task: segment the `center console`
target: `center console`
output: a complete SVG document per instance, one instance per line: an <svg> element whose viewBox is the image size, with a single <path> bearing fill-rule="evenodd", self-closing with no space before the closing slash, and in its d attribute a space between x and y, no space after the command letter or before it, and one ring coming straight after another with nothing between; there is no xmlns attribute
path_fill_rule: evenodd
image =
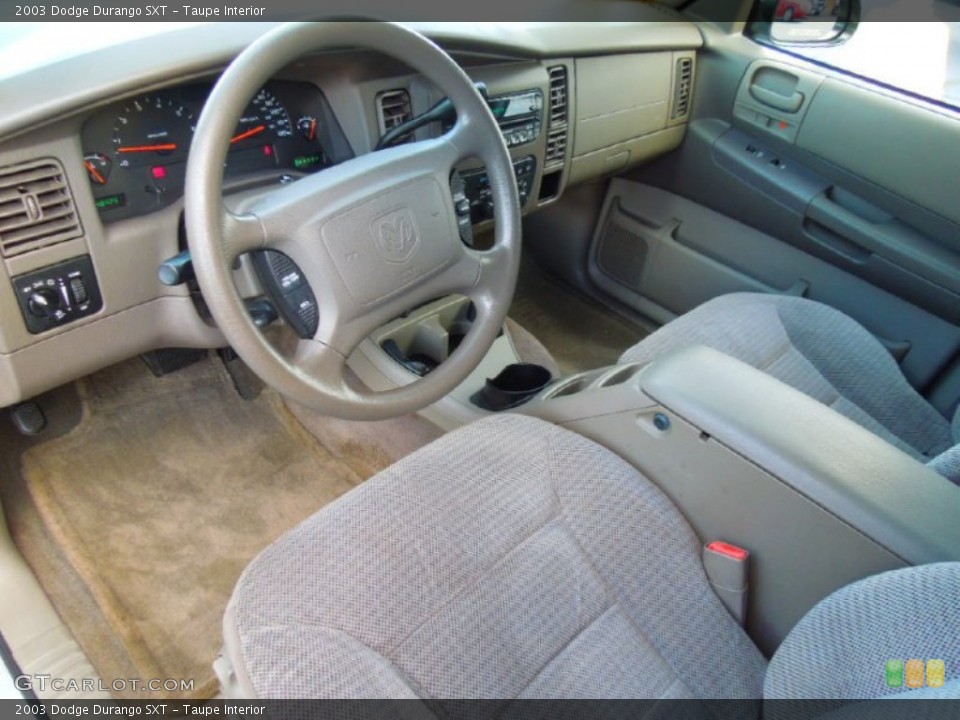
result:
<svg viewBox="0 0 960 720"><path fill-rule="evenodd" d="M756 369L710 348L692 347L667 356L651 364L616 366L570 377L548 387L537 398L515 410L567 427L609 448L635 466L673 501L703 541L722 540L750 550L751 558L747 631L762 650L770 655L793 626L814 604L836 589L868 575L909 565L960 560L960 488L842 415Z"/></svg>

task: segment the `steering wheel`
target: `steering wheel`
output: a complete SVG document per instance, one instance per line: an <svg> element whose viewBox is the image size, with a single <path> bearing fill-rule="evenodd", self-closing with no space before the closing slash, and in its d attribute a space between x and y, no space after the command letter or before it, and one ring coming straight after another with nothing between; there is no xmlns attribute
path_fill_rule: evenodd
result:
<svg viewBox="0 0 960 720"><path fill-rule="evenodd" d="M325 414L356 420L384 419L419 410L447 395L478 365L500 332L515 288L520 256L520 210L511 158L488 106L463 70L437 45L410 29L389 23L337 22L286 24L265 35L245 49L226 70L210 94L196 127L186 171L185 215L189 249L203 297L225 338L257 375L283 395ZM370 153L275 189L238 213L225 208L221 191L229 141L250 99L275 73L309 51L357 46L385 53L424 75L454 102L458 118L452 129L441 137ZM462 344L432 373L399 388L378 392L358 388L347 380L347 358L372 331L417 305L451 294L462 294L474 302L477 317ZM231 270L241 253L272 248L289 256L299 267L317 299L319 319L315 336L301 340L288 358L273 347L254 324L234 284ZM497 220L493 248L482 252L466 247L459 236L449 181L456 163L470 157L478 158L486 165Z"/></svg>

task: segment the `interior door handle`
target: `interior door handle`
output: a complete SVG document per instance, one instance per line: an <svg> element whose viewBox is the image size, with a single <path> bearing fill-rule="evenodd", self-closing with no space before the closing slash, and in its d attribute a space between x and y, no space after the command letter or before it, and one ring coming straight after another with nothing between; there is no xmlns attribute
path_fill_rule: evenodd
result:
<svg viewBox="0 0 960 720"><path fill-rule="evenodd" d="M749 91L753 98L762 104L785 112L794 113L800 109L804 100L804 95L799 92L795 92L790 96L786 96L776 92L767 89L757 84L750 84Z"/></svg>

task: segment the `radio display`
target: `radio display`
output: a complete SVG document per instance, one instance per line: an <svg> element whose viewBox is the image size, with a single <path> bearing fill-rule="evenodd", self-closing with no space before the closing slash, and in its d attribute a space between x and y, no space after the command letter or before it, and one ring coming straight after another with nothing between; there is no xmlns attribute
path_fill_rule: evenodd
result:
<svg viewBox="0 0 960 720"><path fill-rule="evenodd" d="M517 95L496 97L489 100L489 105L494 116L498 119L507 119L535 114L542 108L542 95L537 91Z"/></svg>

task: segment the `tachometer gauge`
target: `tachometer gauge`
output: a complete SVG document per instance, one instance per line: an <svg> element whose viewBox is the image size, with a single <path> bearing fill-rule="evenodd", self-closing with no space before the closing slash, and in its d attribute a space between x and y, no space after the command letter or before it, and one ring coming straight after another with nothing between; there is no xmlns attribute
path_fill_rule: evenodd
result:
<svg viewBox="0 0 960 720"><path fill-rule="evenodd" d="M126 168L171 161L174 156L184 158L195 126L193 115L182 104L160 95L132 99L115 119L113 131L114 152L118 166Z"/></svg>
<svg viewBox="0 0 960 720"><path fill-rule="evenodd" d="M266 140L271 141L278 138L289 138L294 134L288 111L270 90L261 89L251 102L243 115L231 140L232 145L244 144L245 145Z"/></svg>

